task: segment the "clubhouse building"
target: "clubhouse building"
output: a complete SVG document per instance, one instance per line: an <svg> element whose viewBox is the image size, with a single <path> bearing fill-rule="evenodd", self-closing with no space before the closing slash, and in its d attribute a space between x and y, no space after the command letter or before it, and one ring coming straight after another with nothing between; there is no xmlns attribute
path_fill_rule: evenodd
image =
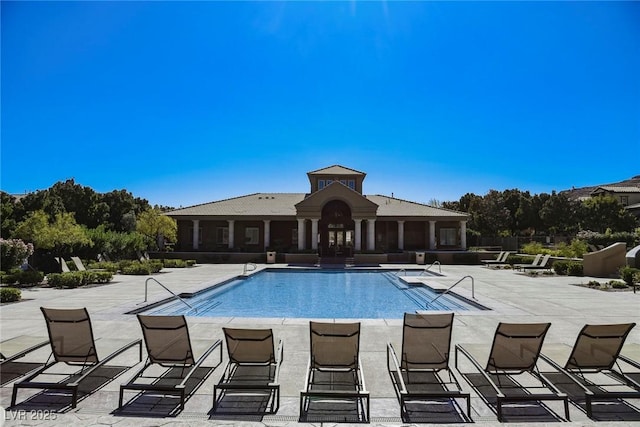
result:
<svg viewBox="0 0 640 427"><path fill-rule="evenodd" d="M321 257L350 257L359 253L391 253L419 251L466 250L466 230L467 214L382 195L364 195L363 184L366 174L343 166L335 165L307 173L310 186L310 193L258 193L172 210L166 214L175 219L178 225L178 237L174 250L181 252L240 252L253 253L266 251L316 253Z"/></svg>

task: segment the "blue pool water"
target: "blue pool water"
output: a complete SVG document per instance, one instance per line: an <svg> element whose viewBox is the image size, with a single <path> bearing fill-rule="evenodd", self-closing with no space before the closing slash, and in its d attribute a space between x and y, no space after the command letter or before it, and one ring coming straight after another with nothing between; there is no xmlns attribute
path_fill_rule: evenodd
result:
<svg viewBox="0 0 640 427"><path fill-rule="evenodd" d="M366 271L273 271L266 270L246 278L238 279L219 285L184 299L193 309L177 299L147 310L145 314L164 315L184 314L190 316L217 317L336 318L402 318L403 313L426 309L446 311L479 310L477 306L452 294L445 295L432 304L429 303L439 294L426 286L409 286L397 277L395 272Z"/></svg>

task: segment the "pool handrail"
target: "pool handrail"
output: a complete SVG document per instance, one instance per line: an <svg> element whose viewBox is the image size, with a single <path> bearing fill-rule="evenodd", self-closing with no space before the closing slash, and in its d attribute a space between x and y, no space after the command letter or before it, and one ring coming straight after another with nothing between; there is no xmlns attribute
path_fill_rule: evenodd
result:
<svg viewBox="0 0 640 427"><path fill-rule="evenodd" d="M155 282L166 290L174 296L179 300L197 313L198 312L197 308L194 307L188 303L182 298L178 295L176 294L156 279L152 277L150 277L145 280L145 297L144 302L147 302L148 298L147 299L148 291L148 282L151 280Z"/></svg>
<svg viewBox="0 0 640 427"><path fill-rule="evenodd" d="M441 263L437 260L435 260L432 264L425 268L420 274L420 276L424 275L426 273L430 270L430 268L437 264L439 268L439 272L440 274L442 273L441 268Z"/></svg>
<svg viewBox="0 0 640 427"><path fill-rule="evenodd" d="M443 292L438 295L432 300L428 303L427 302L427 307L432 304L441 297L447 293L453 288L464 280L464 279L469 278L471 279L472 287L472 299L476 300L475 296L474 285L474 279L471 275L467 275L458 280L457 282L452 285Z"/></svg>
<svg viewBox="0 0 640 427"><path fill-rule="evenodd" d="M257 264L256 264L252 262L248 262L244 264L243 271L242 275L245 276L250 271L255 271L257 268ZM248 270L248 266L252 266L253 268L250 270Z"/></svg>

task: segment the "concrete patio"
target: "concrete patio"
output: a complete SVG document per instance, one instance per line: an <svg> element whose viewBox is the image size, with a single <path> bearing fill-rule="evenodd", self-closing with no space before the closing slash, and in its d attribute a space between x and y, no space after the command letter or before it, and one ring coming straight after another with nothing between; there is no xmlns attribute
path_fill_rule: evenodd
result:
<svg viewBox="0 0 640 427"><path fill-rule="evenodd" d="M17 407L2 414L3 425L74 426L160 426L224 425L269 426L320 425L324 423L299 423L298 418L299 392L303 388L309 351L308 319L269 318L261 319L219 317L188 317L189 330L197 356L212 340L223 339L222 326L272 328L277 339L284 340L284 360L280 374L281 404L277 414L260 417L211 415L213 386L219 380L224 364L217 368L187 401L185 409L176 416L163 416L161 404L142 408L136 413L117 413L119 385L127 380L136 369L129 370L79 402L75 409L64 408L64 398L44 400L30 399L40 391L20 390ZM492 310L455 313L452 343L463 345L477 355L479 362L484 364L498 322L552 322L541 351L563 365L579 331L585 323L640 323L640 294L629 291L608 292L577 286L592 279L588 277L528 276L509 270L492 269L481 266L456 266L444 265L438 283L451 284L468 274L474 278L476 300ZM39 307L64 308L86 307L91 317L95 336L99 337L97 354L104 355L123 342L143 337L136 317L125 313L142 305L146 276L115 275L113 283L94 287L66 290L43 288L23 289L23 302L1 305L1 338L3 355L11 354L48 335ZM386 343L391 341L396 349L400 348L402 336L402 318L361 320L361 354L366 385L371 394L371 425L386 426L407 425L400 419L400 410L386 366ZM243 265L201 265L188 269L166 269L154 277L176 293L195 291L242 273ZM627 425L640 422L640 410L593 422L576 406L570 405L571 422L565 425ZM472 393L472 422L484 425L498 424L495 413L459 374L463 389ZM640 326L631 331L621 353L640 361ZM548 414L538 418L515 413L508 421L510 425L536 425L556 423ZM158 285L149 284L149 302L167 298L167 292ZM11 403L12 382L0 388L0 402L3 409ZM471 298L471 282L467 281L456 287L456 293ZM28 357L45 361L50 349L46 347ZM550 403L547 409L562 417L561 404ZM123 360L132 365L138 360L134 351ZM416 265L389 265L388 268L418 268ZM227 363L225 347L223 362Z"/></svg>

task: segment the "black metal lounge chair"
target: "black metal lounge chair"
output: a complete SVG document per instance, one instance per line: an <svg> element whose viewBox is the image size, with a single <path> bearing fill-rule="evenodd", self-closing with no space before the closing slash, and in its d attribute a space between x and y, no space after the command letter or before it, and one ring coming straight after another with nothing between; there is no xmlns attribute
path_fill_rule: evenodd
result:
<svg viewBox="0 0 640 427"><path fill-rule="evenodd" d="M531 270L540 270L549 269L552 267L549 265L550 255L551 254L547 254L542 257L537 265L523 265L520 269L524 271Z"/></svg>
<svg viewBox="0 0 640 427"><path fill-rule="evenodd" d="M49 344L48 340L35 343L31 343L28 347L21 350L8 356L0 351L0 386L7 384L22 376L34 371L43 365L43 363L18 361L27 355ZM0 345L4 345L8 342L14 341L14 339L10 339L2 342Z"/></svg>
<svg viewBox="0 0 640 427"><path fill-rule="evenodd" d="M564 373L583 391L586 402L586 412L588 417L593 418L592 405L594 401L602 401L624 399L640 399L640 383L637 378L633 378L622 371L620 361L636 369L640 369L640 363L619 354L628 335L636 323L626 324L594 325L585 325L579 333L570 355L563 369L544 354L540 357ZM601 383L605 378L607 379L606 383ZM614 385L609 380L615 380Z"/></svg>
<svg viewBox="0 0 640 427"><path fill-rule="evenodd" d="M523 263L514 264L513 267L514 270L519 270L525 268L525 267L536 266L538 265L542 257L542 253L541 255L540 253L536 255L532 261L532 262L527 264Z"/></svg>
<svg viewBox="0 0 640 427"><path fill-rule="evenodd" d="M481 260L481 261L485 266L496 265L501 265L505 264L507 259L510 254L510 252L506 251L501 251L496 258L497 259L485 260Z"/></svg>
<svg viewBox="0 0 640 427"><path fill-rule="evenodd" d="M148 356L144 365L132 378L129 382L120 386L119 403L119 410L123 405L124 390L134 390L142 393L147 392L163 395L178 395L180 399L179 410L183 410L186 398L186 383L214 350L219 348L219 362L208 370L208 375L222 363L222 341L218 338L196 361L192 348L185 316L160 316L138 315L139 322L141 326ZM150 376L144 376L145 371L154 364L166 369L161 374Z"/></svg>
<svg viewBox="0 0 640 427"><path fill-rule="evenodd" d="M337 411L338 402L354 402L357 413L352 415L356 416L360 422L368 422L370 411L369 393L366 389L362 371L359 351L360 323L330 323L310 322L310 355L304 389L300 394L300 419L305 420L312 402L328 402L331 410Z"/></svg>
<svg viewBox="0 0 640 427"><path fill-rule="evenodd" d="M76 309L51 309L41 307L47 326L52 353L46 363L39 369L21 381L14 384L11 405L15 406L18 390L22 388L35 389L45 389L70 390L72 394L71 408L76 408L78 397L78 388L80 384L99 368L104 367L108 362L134 346L139 345L139 362L142 358L142 348L140 339L131 342L103 359L99 359L96 348L90 319L86 308ZM71 366L80 366L79 370L74 373L56 373L50 368L59 363L64 363ZM34 380L40 375L55 376L63 376L63 380L45 381L38 381Z"/></svg>
<svg viewBox="0 0 640 427"><path fill-rule="evenodd" d="M280 394L279 375L280 368L283 358L283 342L279 340L277 351L274 345L273 333L271 329L241 329L223 328L228 352L229 360L222 376L218 384L214 386L213 410L226 413L235 412L246 414L253 409L255 413L276 413L279 407ZM258 399L258 405L251 405L228 408L221 409L219 405L226 396L241 397L243 396Z"/></svg>
<svg viewBox="0 0 640 427"><path fill-rule="evenodd" d="M387 344L387 365L397 396L400 401L401 413L404 422L411 422L406 402L430 402L443 400L454 402L458 398L466 400L466 416L470 421L470 394L463 392L457 379L449 367L450 347L454 313L436 314L415 314L405 313L404 318L401 358L399 362L396 352L391 343Z"/></svg>
<svg viewBox="0 0 640 427"><path fill-rule="evenodd" d="M537 363L544 338L551 323L529 324L516 324L500 323L496 329L493 342L486 367L482 367L470 353L460 345L456 345L456 368L458 368L460 354L464 355L482 375L485 380L496 393L497 403L497 417L499 421L503 422L503 404L512 403L556 400L563 401L564 405L565 419L569 420L568 398L566 394L560 392L537 368ZM522 385L515 377L526 373L538 380L540 384L528 386Z"/></svg>

